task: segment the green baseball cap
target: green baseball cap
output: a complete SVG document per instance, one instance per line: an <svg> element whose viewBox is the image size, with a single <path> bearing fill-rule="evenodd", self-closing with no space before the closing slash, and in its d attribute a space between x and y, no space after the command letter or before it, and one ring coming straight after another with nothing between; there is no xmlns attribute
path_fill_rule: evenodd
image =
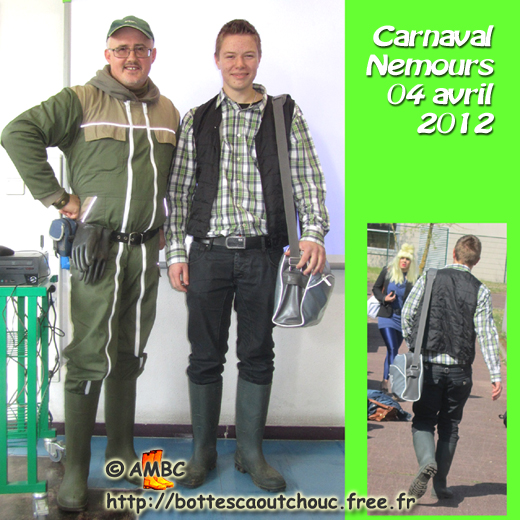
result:
<svg viewBox="0 0 520 520"><path fill-rule="evenodd" d="M145 21L134 16L128 16L124 18L119 20L115 20L112 24L107 35L107 39L111 37L116 31L124 27L130 27L136 29L140 31L148 38L154 40L154 36L150 28L149 24Z"/></svg>

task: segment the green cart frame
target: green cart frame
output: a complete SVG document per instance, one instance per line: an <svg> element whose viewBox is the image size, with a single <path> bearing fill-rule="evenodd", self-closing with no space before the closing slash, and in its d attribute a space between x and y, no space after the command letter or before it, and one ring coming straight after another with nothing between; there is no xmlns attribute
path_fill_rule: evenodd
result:
<svg viewBox="0 0 520 520"><path fill-rule="evenodd" d="M36 500L46 497L47 481L38 480L37 461L37 447L38 439L56 439L56 429L49 429L49 360L48 356L49 336L49 324L48 319L50 282L36 286L0 286L0 359L6 360L0 363L0 390L3 394L0 398L0 494L17 493L33 493ZM27 447L27 481L8 482L8 447L15 444ZM13 379L18 385L13 393Z"/></svg>

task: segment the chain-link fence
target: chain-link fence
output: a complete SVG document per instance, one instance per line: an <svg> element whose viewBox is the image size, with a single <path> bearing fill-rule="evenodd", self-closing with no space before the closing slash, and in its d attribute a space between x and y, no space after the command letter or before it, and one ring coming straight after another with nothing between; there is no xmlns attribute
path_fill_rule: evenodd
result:
<svg viewBox="0 0 520 520"><path fill-rule="evenodd" d="M416 254L417 265L420 265L426 245L429 228L429 225L396 224L368 224L367 259L368 266L377 267L383 267L391 262L402 244L407 243L414 245ZM480 262L471 270L475 276L483 281L506 283L507 253L507 239L503 237L479 235L476 231L472 232L482 241L482 253ZM425 265L426 269L432 267L441 268L452 262L453 249L458 239L466 234L454 231L449 226L434 224L432 231L432 237Z"/></svg>

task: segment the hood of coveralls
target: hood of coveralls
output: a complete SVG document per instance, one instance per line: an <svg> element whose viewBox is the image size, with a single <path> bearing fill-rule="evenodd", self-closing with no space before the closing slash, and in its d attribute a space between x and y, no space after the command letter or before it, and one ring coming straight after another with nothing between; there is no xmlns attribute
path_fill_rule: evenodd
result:
<svg viewBox="0 0 520 520"><path fill-rule="evenodd" d="M142 97L138 98L135 93L128 89L116 80L110 73L110 66L106 65L103 69L97 71L96 76L86 83L92 85L118 100L125 101L136 101L151 104L155 103L159 100L160 94L158 87L148 77L148 92Z"/></svg>

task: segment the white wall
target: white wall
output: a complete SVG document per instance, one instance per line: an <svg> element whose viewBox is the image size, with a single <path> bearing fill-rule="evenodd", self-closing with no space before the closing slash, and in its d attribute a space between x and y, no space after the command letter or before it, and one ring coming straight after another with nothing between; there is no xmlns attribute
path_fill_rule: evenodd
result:
<svg viewBox="0 0 520 520"><path fill-rule="evenodd" d="M260 4L235 0L182 2L160 1L139 1L73 0L71 5L72 21L72 84L84 84L104 65L103 50L107 31L113 19L132 14L147 19L154 32L159 53L150 75L163 94L171 98L182 114L215 95L221 86L220 74L213 61L214 42L221 25L234 18L245 18L255 25L262 38L263 57L257 78L273 94L290 93L301 107L309 123L326 176L328 187L327 204L331 213L332 228L326 243L328 253L343 255L344 249L344 4L339 0L322 0L319 4L310 0L267 0ZM276 368L268 425L344 425L344 276L336 270L337 280L334 296L323 322L316 328L301 330L275 330ZM63 3L59 0L0 0L0 42L5 74L0 85L1 104L0 128L21 112L58 92L63 87ZM183 296L171 290L164 270L159 290L158 316L147 349L149 356L146 370L139 380L138 423L189 423L186 370L189 347L186 337L186 313ZM49 246L48 227L55 214L53 209L46 210L27 193L23 195L7 195L7 191L16 192L22 187L15 169L4 150L0 148L0 243L16 250L38 249L42 234ZM224 381L224 396L221 424L233 424L236 377L235 336L233 323ZM62 372L60 381L51 387L51 410L56 421L63 421ZM51 149L51 161L57 172L59 168L59 153ZM66 310L68 302L66 292L58 304ZM102 421L103 409L101 405L98 417ZM61 280L66 285L66 271Z"/></svg>
<svg viewBox="0 0 520 520"><path fill-rule="evenodd" d="M63 87L63 6L61 2L52 0L29 0L21 2L14 0L0 0L0 51L5 58L5 67L0 84L0 129L21 112L58 92ZM48 211L40 203L36 203L25 188L25 195L7 195L8 191L18 193L24 188L17 172L4 149L0 147L0 245L8 246L15 250L38 250L40 245L40 236L44 234L46 245L49 241L48 232L50 223L56 216L55 211ZM59 154L51 149L50 154L52 166L59 172Z"/></svg>
<svg viewBox="0 0 520 520"><path fill-rule="evenodd" d="M506 278L507 262L507 223L457 223L450 226L450 231L448 249L448 261L451 262L452 252L458 239L467 234L474 234L480 238L482 246L482 251L481 258L478 264L472 269L472 273L481 281L504 283Z"/></svg>

